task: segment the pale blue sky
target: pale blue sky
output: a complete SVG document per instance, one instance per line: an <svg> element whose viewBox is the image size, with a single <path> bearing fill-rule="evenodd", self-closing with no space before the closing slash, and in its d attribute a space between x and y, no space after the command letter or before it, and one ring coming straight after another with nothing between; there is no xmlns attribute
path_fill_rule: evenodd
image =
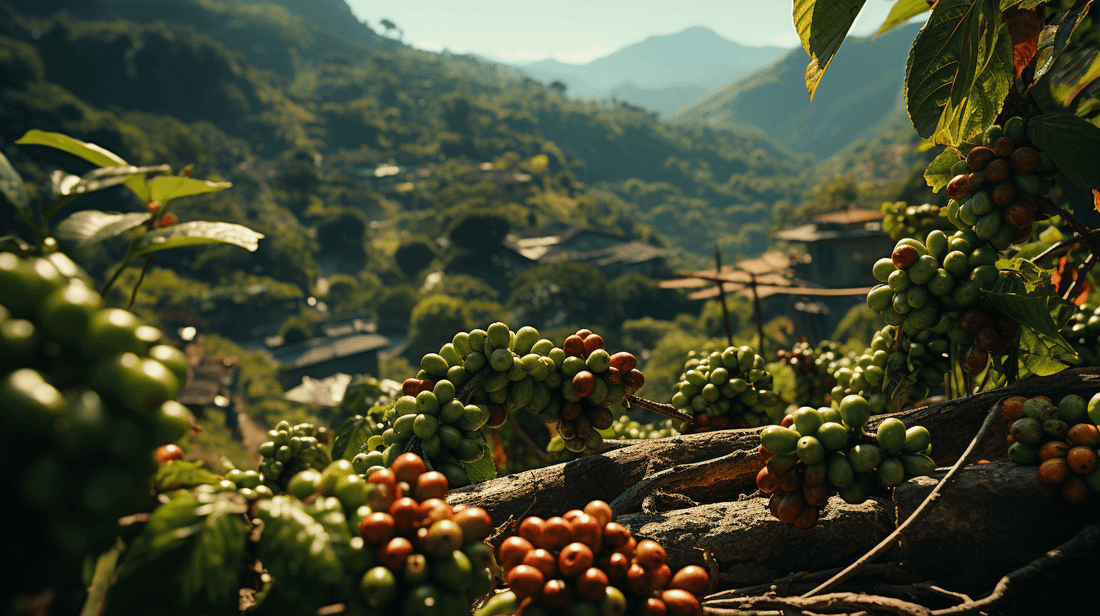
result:
<svg viewBox="0 0 1100 616"><path fill-rule="evenodd" d="M799 43L791 18L792 3L786 0L559 0L532 2L524 0L404 0L397 2L378 2L374 0L346 0L358 18L380 33L379 20L388 19L403 31L404 41L420 49L474 54L501 62L524 64L552 57L563 62L582 64L654 35L672 34L697 25L705 26L732 41L751 46L774 45L795 48ZM853 34L871 35L884 20L894 0L868 0L853 29Z"/></svg>

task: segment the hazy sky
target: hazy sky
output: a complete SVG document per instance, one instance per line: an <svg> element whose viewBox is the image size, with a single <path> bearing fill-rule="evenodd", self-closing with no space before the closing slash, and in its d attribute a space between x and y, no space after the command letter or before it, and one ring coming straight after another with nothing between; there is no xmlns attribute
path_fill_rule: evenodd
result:
<svg viewBox="0 0 1100 616"><path fill-rule="evenodd" d="M790 0L561 0L532 2L524 0L403 0L396 2L378 2L374 0L346 0L357 17L381 33L379 22L387 18L403 31L403 40L417 48L433 51L449 50L454 53L471 53L500 62L523 64L551 57L563 62L582 64L654 35L672 34L697 25L705 26L731 41L754 46L776 45L793 48L799 44L792 21ZM873 33L886 17L895 0L868 0L853 29L854 34L865 35Z"/></svg>

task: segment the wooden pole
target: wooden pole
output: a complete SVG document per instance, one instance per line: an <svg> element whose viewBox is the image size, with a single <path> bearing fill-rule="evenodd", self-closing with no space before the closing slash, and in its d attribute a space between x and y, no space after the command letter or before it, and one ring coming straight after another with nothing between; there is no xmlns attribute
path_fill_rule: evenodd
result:
<svg viewBox="0 0 1100 616"><path fill-rule="evenodd" d="M729 346L733 346L732 330L722 282L719 279L717 286L723 317L724 326ZM716 272L716 277L721 278L721 259L719 246L715 245Z"/></svg>
<svg viewBox="0 0 1100 616"><path fill-rule="evenodd" d="M762 356L766 356L764 346L764 335L763 331L761 311L755 275L750 272L750 287L752 291L754 306L754 314L758 336L758 348L757 353Z"/></svg>

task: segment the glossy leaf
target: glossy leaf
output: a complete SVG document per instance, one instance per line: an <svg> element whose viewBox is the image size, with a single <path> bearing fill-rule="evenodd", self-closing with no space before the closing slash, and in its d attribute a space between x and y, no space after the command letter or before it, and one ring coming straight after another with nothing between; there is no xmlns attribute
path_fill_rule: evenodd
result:
<svg viewBox="0 0 1100 616"><path fill-rule="evenodd" d="M1073 32L1087 14L1091 0L1077 0L1073 6L1058 15L1049 26L1044 27L1040 35L1037 50L1040 60L1033 78L1033 83L1037 82L1053 67L1055 62L1068 45Z"/></svg>
<svg viewBox="0 0 1100 616"><path fill-rule="evenodd" d="M335 432L333 440L331 454L333 458L350 460L358 454L361 448L374 433L375 422L368 418L361 415L357 415L347 419Z"/></svg>
<svg viewBox="0 0 1100 616"><path fill-rule="evenodd" d="M859 12L866 0L793 0L793 20L803 47L811 59L806 69L805 82L812 102L816 90L829 64L839 49Z"/></svg>
<svg viewBox="0 0 1100 616"><path fill-rule="evenodd" d="M58 149L70 153L101 167L111 167L128 166L127 162L116 154L97 145L81 141L63 134L32 129L14 143L24 145L41 145ZM143 201L148 202L149 192L143 175L134 175L123 183L129 188Z"/></svg>
<svg viewBox="0 0 1100 616"><path fill-rule="evenodd" d="M1100 50L1093 48L1079 49L1071 58L1063 58L1058 67L1051 75L1051 87L1054 98L1062 103L1063 107L1072 107L1074 101L1082 91L1093 85L1100 77Z"/></svg>
<svg viewBox="0 0 1100 616"><path fill-rule="evenodd" d="M891 9L886 19L876 33L876 37L896 27L904 24L914 17L932 9L927 0L897 0Z"/></svg>
<svg viewBox="0 0 1100 616"><path fill-rule="evenodd" d="M471 463L463 463L463 466L471 483L474 484L496 478L497 474L496 466L491 452L487 446L483 446L484 454L479 460Z"/></svg>
<svg viewBox="0 0 1100 616"><path fill-rule="evenodd" d="M236 245L254 252L258 247L258 241L265 236L241 225L223 222L191 221L148 232L135 240L131 247L129 257L133 260L162 250L190 246L219 243Z"/></svg>
<svg viewBox="0 0 1100 616"><path fill-rule="evenodd" d="M961 159L958 153L953 148L947 147L933 159L926 169L924 176L927 184L932 188L933 192L938 192L948 184L952 178L950 168Z"/></svg>
<svg viewBox="0 0 1100 616"><path fill-rule="evenodd" d="M928 22L916 37L907 62L905 92L906 106L911 120L919 135L947 145L958 145L992 125L1001 108L1012 82L1013 51L1011 39L996 4L990 0L940 0L933 9Z"/></svg>
<svg viewBox="0 0 1100 616"><path fill-rule="evenodd" d="M9 203L16 208L21 217L26 220L31 214L29 207L29 198L22 178L12 166L4 154L0 151L0 192Z"/></svg>
<svg viewBox="0 0 1100 616"><path fill-rule="evenodd" d="M59 223L56 228L56 236L60 239L70 243L76 248L83 248L120 235L128 230L144 224L152 216L148 213L109 213L96 210L83 210L74 213Z"/></svg>
<svg viewBox="0 0 1100 616"><path fill-rule="evenodd" d="M170 200L188 196L213 192L223 190L232 186L231 182L216 182L181 176L165 176L156 176L147 182L150 195L150 201L165 203Z"/></svg>
<svg viewBox="0 0 1100 616"><path fill-rule="evenodd" d="M1100 159L1100 128L1093 124L1071 113L1065 112L1055 112L1032 117L1028 125L1028 136L1041 150L1049 155L1068 178L1079 187L1086 190L1100 188L1100 167L1095 162Z"/></svg>
<svg viewBox="0 0 1100 616"><path fill-rule="evenodd" d="M1020 331L1020 367L1032 374L1040 376L1045 376L1059 372L1077 362L1077 355L1067 346L1049 344L1050 340L1045 336L1026 326L1021 326Z"/></svg>

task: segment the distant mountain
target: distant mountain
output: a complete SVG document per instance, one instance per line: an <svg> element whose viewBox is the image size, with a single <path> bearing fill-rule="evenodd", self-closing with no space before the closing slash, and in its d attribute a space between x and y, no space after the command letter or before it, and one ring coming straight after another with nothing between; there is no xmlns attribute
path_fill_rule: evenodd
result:
<svg viewBox="0 0 1100 616"><path fill-rule="evenodd" d="M584 65L568 64L549 59L518 68L545 84L558 79L567 85L571 94L588 97L614 97L669 115L696 98L749 72L772 63L789 50L779 47L748 47L728 40L704 27L693 27L676 34L653 36Z"/></svg>
<svg viewBox="0 0 1100 616"><path fill-rule="evenodd" d="M817 91L812 106L804 82L807 57L803 49L795 49L774 63L745 76L721 89L712 92L679 112L675 118L703 120L711 124L756 126L797 151L810 152L820 159L829 157L854 141L874 135L905 116L902 92L908 52L920 25L912 24L892 30L878 38L852 38L845 42L831 64Z"/></svg>

